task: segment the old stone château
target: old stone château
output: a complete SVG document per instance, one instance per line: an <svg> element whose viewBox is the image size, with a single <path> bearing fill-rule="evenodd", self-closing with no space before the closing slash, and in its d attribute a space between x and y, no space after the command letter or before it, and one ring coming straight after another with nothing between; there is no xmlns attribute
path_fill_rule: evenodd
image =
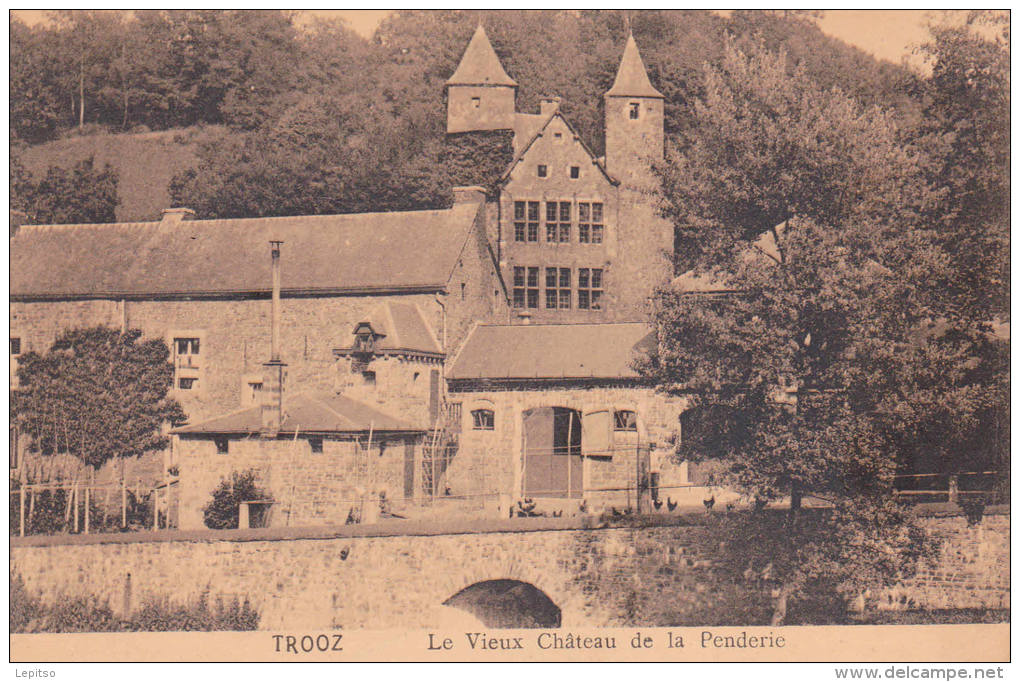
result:
<svg viewBox="0 0 1020 682"><path fill-rule="evenodd" d="M44 350L66 328L96 325L141 329L146 336L166 339L175 365L174 390L190 419L177 427L163 464L179 493L179 527L202 527L202 511L217 483L234 471L255 469L269 495L271 525L343 524L388 514L412 518L448 512L508 515L529 510L571 515L579 511L640 506L654 498L702 496L690 488L692 470L669 456L685 402L657 395L635 372L631 362L651 340L646 307L654 286L670 278L671 225L655 215L651 165L663 155L663 97L650 81L633 37L628 38L614 83L605 94L605 157L596 157L549 96L536 114L516 111L516 83L504 70L482 27L477 28L447 86L449 142L490 132L506 142L507 168L480 186L456 187L451 208L425 211L202 221L186 208L168 209L158 222L90 225L24 225L11 237L11 355Z"/></svg>

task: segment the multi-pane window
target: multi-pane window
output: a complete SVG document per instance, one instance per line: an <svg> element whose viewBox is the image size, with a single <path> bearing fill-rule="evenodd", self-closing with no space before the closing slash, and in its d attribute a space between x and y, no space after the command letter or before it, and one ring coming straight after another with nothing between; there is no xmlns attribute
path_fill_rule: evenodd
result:
<svg viewBox="0 0 1020 682"><path fill-rule="evenodd" d="M640 104L637 102L631 102L629 105L629 118L632 120L638 120L640 113Z"/></svg>
<svg viewBox="0 0 1020 682"><path fill-rule="evenodd" d="M604 236L604 211L602 202L579 202L578 207L579 224L578 229L580 243L602 244Z"/></svg>
<svg viewBox="0 0 1020 682"><path fill-rule="evenodd" d="M514 239L518 242L538 242L539 217L539 201L514 201Z"/></svg>
<svg viewBox="0 0 1020 682"><path fill-rule="evenodd" d="M580 309L601 310L601 300L603 292L603 273L602 269L592 268L579 268L578 273L578 302L577 307Z"/></svg>
<svg viewBox="0 0 1020 682"><path fill-rule="evenodd" d="M571 215L571 202L567 201L546 201L546 241L566 243L570 241Z"/></svg>
<svg viewBox="0 0 1020 682"><path fill-rule="evenodd" d="M537 166L537 173L538 177L543 178L547 177L548 170L546 165L541 165L541 164Z"/></svg>
<svg viewBox="0 0 1020 682"><path fill-rule="evenodd" d="M567 268L546 267L546 309L569 309L571 305L571 270Z"/></svg>
<svg viewBox="0 0 1020 682"><path fill-rule="evenodd" d="M527 242L538 242L539 215L539 201L529 201L527 215Z"/></svg>
<svg viewBox="0 0 1020 682"><path fill-rule="evenodd" d="M539 299L539 267L530 267L514 266L514 275L513 300L515 308L537 308Z"/></svg>
<svg viewBox="0 0 1020 682"><path fill-rule="evenodd" d="M201 341L198 336L181 336L173 337L173 347L175 374L175 382L177 389L189 391L197 390L201 383Z"/></svg>

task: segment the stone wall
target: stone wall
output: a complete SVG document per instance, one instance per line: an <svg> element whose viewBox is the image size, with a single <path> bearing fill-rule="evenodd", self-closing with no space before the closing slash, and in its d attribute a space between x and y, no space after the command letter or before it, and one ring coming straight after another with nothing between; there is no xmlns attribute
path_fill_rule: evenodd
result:
<svg viewBox="0 0 1020 682"><path fill-rule="evenodd" d="M936 609L973 608L1009 608L1010 580L1010 517L1007 509L1005 513L987 514L977 525L969 526L966 518L959 515L946 515L925 519L926 527L931 535L943 541L938 559L933 563L922 567L916 576L878 596L878 608L897 609L922 607Z"/></svg>
<svg viewBox="0 0 1020 682"><path fill-rule="evenodd" d="M615 450L606 456L584 458L584 496L595 509L607 506L627 506L627 491L598 493L597 488L634 488L638 448L653 445L650 455L652 470L660 473L661 497L699 506L706 490L690 490L686 464L675 461L672 455L672 439L679 429L679 416L686 406L686 400L661 396L650 388L621 385L608 387L530 387L526 390L492 390L450 391L449 401L461 403L463 419L459 450L446 472L446 481L454 494L489 493L505 493L516 499L522 495L523 412L536 407L563 407L578 410L582 415L601 410L634 410L638 416L638 432L618 432L614 434ZM491 431L474 429L471 412L477 409L491 409L494 413L494 427Z"/></svg>
<svg viewBox="0 0 1020 682"><path fill-rule="evenodd" d="M174 391L193 423L242 407L242 383L245 376L261 376L262 364L270 358L270 299L233 300L112 301L18 302L11 303L11 335L21 335L23 351L45 352L60 332L73 327L102 325L120 328L122 311L125 305L128 327L142 329L144 337L170 340L176 335L201 337L199 360L202 372L197 389ZM347 346L355 325L384 303L392 301L419 306L433 330L441 330L441 310L432 295L420 294L396 296L282 297L281 354L287 365L287 390L332 390L338 381L332 349Z"/></svg>
<svg viewBox="0 0 1020 682"><path fill-rule="evenodd" d="M308 438L283 437L273 440L262 440L257 436L232 438L228 444L228 454L218 454L215 442L209 438L182 437L179 444L180 460L180 480L179 527L183 529L204 528L202 508L211 501L212 492L222 480L229 479L231 473L252 469L257 471L262 485L274 499L270 518L271 526L343 525L352 512L358 517L376 512L380 492L399 503L406 489L420 490L420 448L418 437L374 435L372 445L352 439L324 438L321 453L312 453Z"/></svg>
<svg viewBox="0 0 1020 682"><path fill-rule="evenodd" d="M504 279L512 294L514 267L540 267L538 308L527 309L533 321L554 322L600 322L634 319L610 304L608 297L618 284L613 267L618 254L617 221L618 189L612 185L562 119L554 118L514 168L500 196L501 236L501 254ZM550 309L546 307L545 286L546 266L571 269L571 305L569 309ZM604 271L602 310L578 309L578 268L598 268ZM598 202L604 205L604 238L601 244L579 242L578 202ZM546 201L571 202L570 242L546 241ZM539 201L538 242L516 242L515 237L514 201ZM546 166L547 177L538 177L538 165ZM572 180L569 169L575 165L580 177Z"/></svg>
<svg viewBox="0 0 1020 682"><path fill-rule="evenodd" d="M261 612L261 629L312 629L342 627L350 629L424 628L441 626L448 612L441 604L469 585L495 579L519 580L541 589L562 611L562 627L580 626L766 624L772 607L768 593L713 564L719 539L703 516L665 519L639 528L590 528L584 519L527 519L424 526L420 524L359 526L317 531L281 530L155 534L145 542L127 536L13 539L9 567L23 577L27 587L50 601L76 595L96 595L120 613L159 596L187 600L208 589L213 596L249 598ZM940 565L901 587L913 608L1009 607L1009 516L989 516L975 529L958 517L928 519L928 525L947 540Z"/></svg>

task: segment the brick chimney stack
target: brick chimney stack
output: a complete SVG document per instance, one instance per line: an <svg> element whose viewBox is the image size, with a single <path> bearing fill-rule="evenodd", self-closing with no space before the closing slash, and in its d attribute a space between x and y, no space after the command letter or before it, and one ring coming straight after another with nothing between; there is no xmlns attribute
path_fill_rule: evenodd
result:
<svg viewBox="0 0 1020 682"><path fill-rule="evenodd" d="M282 410L283 388L286 364L281 361L280 349L281 307L280 299L281 293L280 247L283 241L271 241L272 275L271 349L271 359L263 365L263 380L261 414L261 437L266 438L277 438L282 422Z"/></svg>
<svg viewBox="0 0 1020 682"><path fill-rule="evenodd" d="M549 96L541 98L540 102L540 115L544 117L546 116L550 116L558 111L560 106L561 98L557 96Z"/></svg>

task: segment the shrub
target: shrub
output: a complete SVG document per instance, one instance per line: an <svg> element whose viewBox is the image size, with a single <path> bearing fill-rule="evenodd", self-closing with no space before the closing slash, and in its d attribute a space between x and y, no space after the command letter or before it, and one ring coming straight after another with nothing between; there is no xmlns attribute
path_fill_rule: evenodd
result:
<svg viewBox="0 0 1020 682"><path fill-rule="evenodd" d="M229 480L223 479L212 493L212 500L203 508L204 522L209 529L238 529L240 503L246 501L270 499L272 494L257 485L258 474L253 468L242 472L232 472Z"/></svg>
<svg viewBox="0 0 1020 682"><path fill-rule="evenodd" d="M194 602L185 605L175 604L165 597L148 600L130 619L130 629L140 631L251 631L257 629L260 614L252 606L247 596L240 602L235 594L225 605L221 597L217 597L214 609L209 607L209 590L205 589Z"/></svg>
<svg viewBox="0 0 1020 682"><path fill-rule="evenodd" d="M166 597L152 597L126 619L117 618L107 603L93 596L84 596L73 598L59 598L52 604L43 603L41 598L27 589L19 573L12 571L10 575L10 631L17 633L61 632L190 631L252 631L257 629L260 615L246 596L241 600L234 594L225 603L222 597L216 597L214 608L209 606L209 589L204 590L195 600L184 604L176 603Z"/></svg>

